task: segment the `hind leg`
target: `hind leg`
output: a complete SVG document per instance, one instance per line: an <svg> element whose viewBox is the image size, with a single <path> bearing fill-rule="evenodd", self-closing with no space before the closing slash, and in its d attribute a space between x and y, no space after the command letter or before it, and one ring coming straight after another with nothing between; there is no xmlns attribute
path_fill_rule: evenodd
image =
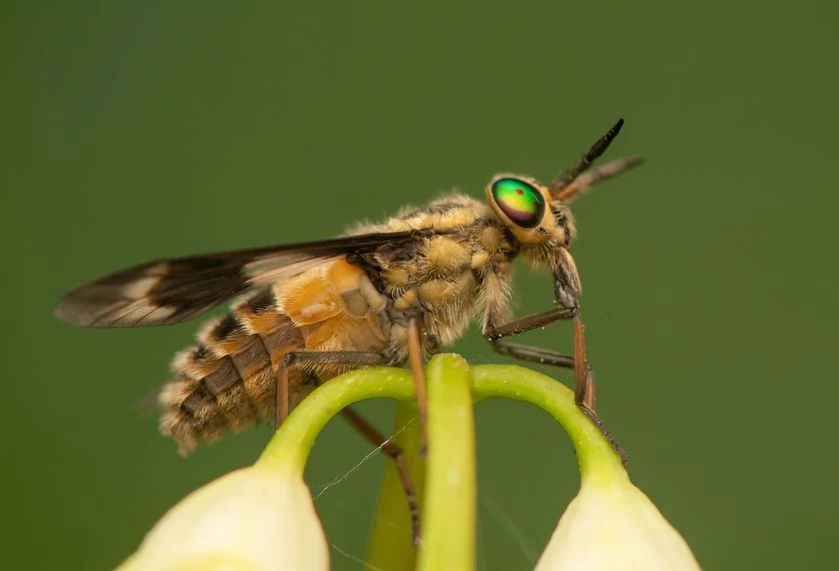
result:
<svg viewBox="0 0 839 571"><path fill-rule="evenodd" d="M374 352L351 351L318 352L312 351L295 351L287 354L280 363L278 375L277 392L277 405L276 426L279 427L288 415L289 403L288 378L289 368L294 367L311 370L320 365L372 366L385 364L389 361L381 354ZM401 448L391 440L384 437L380 432L361 416L350 408L345 408L342 413L356 430L376 448L380 448L394 461L405 492L411 519L413 542L418 545L420 530L419 509L415 489Z"/></svg>

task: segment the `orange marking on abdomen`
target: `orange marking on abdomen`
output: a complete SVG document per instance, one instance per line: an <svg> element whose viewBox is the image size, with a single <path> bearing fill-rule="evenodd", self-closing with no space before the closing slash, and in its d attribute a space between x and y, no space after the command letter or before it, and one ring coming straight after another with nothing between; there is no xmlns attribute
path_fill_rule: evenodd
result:
<svg viewBox="0 0 839 571"><path fill-rule="evenodd" d="M279 304L281 312L287 315L299 326L315 324L346 313L346 309L341 296L344 291L358 289L360 280L366 275L362 269L349 263L342 257L312 269L291 280L279 295Z"/></svg>

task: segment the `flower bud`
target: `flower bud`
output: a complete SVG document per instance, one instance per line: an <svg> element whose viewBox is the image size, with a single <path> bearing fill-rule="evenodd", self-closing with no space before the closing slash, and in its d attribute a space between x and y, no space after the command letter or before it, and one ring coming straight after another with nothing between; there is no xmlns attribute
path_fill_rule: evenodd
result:
<svg viewBox="0 0 839 571"><path fill-rule="evenodd" d="M613 570L676 571L701 569L686 542L661 514L648 497L630 482L624 472L622 476L605 479L584 478L581 490L562 516L556 529L537 565L537 571L574 570L597 571Z"/></svg>
<svg viewBox="0 0 839 571"><path fill-rule="evenodd" d="M139 548L119 569L124 571L145 570L159 571L173 569L276 570L284 569L327 570L329 566L329 554L325 536L308 489L299 473L293 470L279 470L269 464L258 464L225 475L190 494L167 513L146 536Z"/></svg>

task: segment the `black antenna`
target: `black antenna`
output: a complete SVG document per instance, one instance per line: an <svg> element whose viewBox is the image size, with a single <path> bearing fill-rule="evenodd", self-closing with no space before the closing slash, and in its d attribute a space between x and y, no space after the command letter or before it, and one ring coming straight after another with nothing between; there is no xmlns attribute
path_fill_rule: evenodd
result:
<svg viewBox="0 0 839 571"><path fill-rule="evenodd" d="M591 147L571 168L564 171L553 180L549 186L550 194L553 196L565 189L581 174L590 168L594 161L599 157L607 150L611 143L619 133L624 123L623 118L620 118L609 131L595 142Z"/></svg>

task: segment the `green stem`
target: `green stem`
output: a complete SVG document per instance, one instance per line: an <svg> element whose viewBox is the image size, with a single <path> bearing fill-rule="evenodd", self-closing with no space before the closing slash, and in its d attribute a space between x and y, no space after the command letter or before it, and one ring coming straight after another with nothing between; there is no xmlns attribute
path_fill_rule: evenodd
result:
<svg viewBox="0 0 839 571"><path fill-rule="evenodd" d="M387 570L393 569L404 570L414 569L416 561L416 549L414 549L411 526L405 491L394 462L389 461L386 466L385 473L375 511L366 560L371 568ZM403 457L407 465L417 497L417 506L423 506L426 467L426 463L419 453L422 439L421 426L416 401L401 401L397 403L393 430L394 442L403 450Z"/></svg>
<svg viewBox="0 0 839 571"><path fill-rule="evenodd" d="M583 481L604 484L626 481L628 476L621 463L621 459L591 420L575 405L573 392L554 379L522 367L510 365L482 365L472 368L473 390L476 398L493 397L502 397L531 403L551 414L562 426L569 436L575 449Z"/></svg>
<svg viewBox="0 0 839 571"><path fill-rule="evenodd" d="M458 355L438 355L427 366L429 452L426 472L418 451L421 439L416 409L414 383L409 371L391 368L371 368L354 371L329 380L301 402L274 436L256 463L276 471L289 470L301 475L313 443L328 421L342 409L358 401L373 398L392 398L399 401L396 423L397 443L402 447L413 478L421 508L422 542L416 569L423 571L475 569L475 508L476 500L473 398L502 397L529 402L549 412L566 430L576 450L583 482L610 484L629 479L618 456L600 432L575 404L572 392L554 379L518 366L484 365L472 368ZM411 544L409 517L404 492L392 464L389 462L379 502L369 552L369 562L379 569L412 569L417 555ZM424 506L422 500L424 478L426 483Z"/></svg>
<svg viewBox="0 0 839 571"><path fill-rule="evenodd" d="M407 370L383 367L363 369L350 372L330 380L319 387L298 405L274 435L256 463L277 470L287 469L302 474L307 458L317 436L333 416L337 414L344 408L358 401L376 398L391 398L403 401L415 400L415 389L411 375Z"/></svg>
<svg viewBox="0 0 839 571"><path fill-rule="evenodd" d="M473 409L470 368L464 359L457 355L438 355L429 362L426 372L428 385L428 467L425 504L422 513L422 542L417 569L421 571L466 570L475 568L475 535L476 481Z"/></svg>

